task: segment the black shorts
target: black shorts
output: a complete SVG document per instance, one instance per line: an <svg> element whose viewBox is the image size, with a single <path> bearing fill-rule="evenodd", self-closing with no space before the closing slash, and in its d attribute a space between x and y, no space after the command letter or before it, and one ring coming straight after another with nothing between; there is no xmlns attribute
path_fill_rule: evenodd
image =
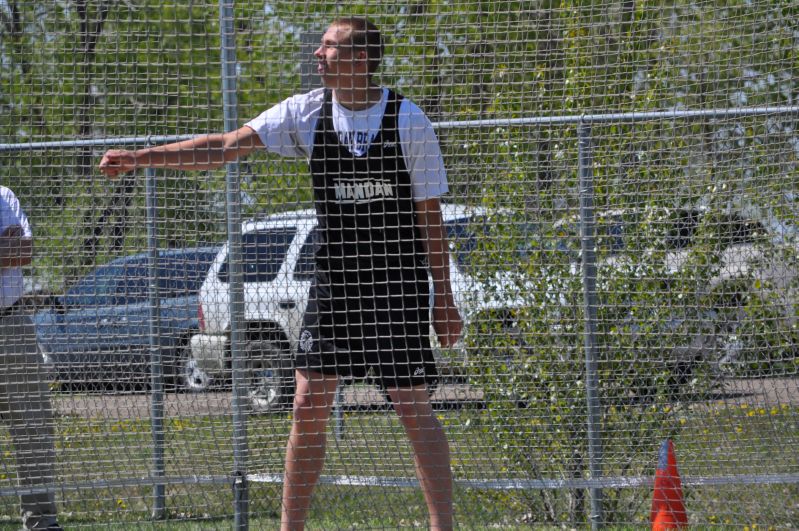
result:
<svg viewBox="0 0 799 531"><path fill-rule="evenodd" d="M362 277L358 283L349 282L345 285L316 281L312 286L299 340L295 365L298 369L345 377L369 379L383 388L403 388L435 383L438 376L430 341L429 296L426 282L394 282L390 281L364 282Z"/></svg>

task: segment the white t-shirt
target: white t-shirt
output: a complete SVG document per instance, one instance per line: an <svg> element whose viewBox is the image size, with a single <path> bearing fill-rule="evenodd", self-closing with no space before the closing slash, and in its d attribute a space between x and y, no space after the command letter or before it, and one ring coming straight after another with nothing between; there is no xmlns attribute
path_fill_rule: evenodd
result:
<svg viewBox="0 0 799 531"><path fill-rule="evenodd" d="M13 226L17 225L22 228L23 236L29 238L33 236L27 217L23 211L17 198L11 190L4 186L0 186L0 233ZM21 267L0 269L0 309L6 308L14 304L23 294L23 276Z"/></svg>
<svg viewBox="0 0 799 531"><path fill-rule="evenodd" d="M320 88L307 93L293 96L272 107L245 124L257 133L268 151L287 157L304 157L310 159L317 122L320 115L325 91ZM403 99L398 110L398 132L405 163L413 184L413 199L417 201L438 197L448 192L446 173L439 144L431 123L420 108L407 99ZM350 152L357 156L365 155L371 142L380 130L388 96L388 89L384 88L380 102L366 109L354 111L339 105L334 98L332 104L332 119L334 128L342 145L347 146Z"/></svg>

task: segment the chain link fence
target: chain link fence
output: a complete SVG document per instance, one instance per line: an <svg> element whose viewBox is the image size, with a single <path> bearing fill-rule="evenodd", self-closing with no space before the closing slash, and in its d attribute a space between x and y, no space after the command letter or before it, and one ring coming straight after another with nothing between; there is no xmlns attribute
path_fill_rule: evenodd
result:
<svg viewBox="0 0 799 531"><path fill-rule="evenodd" d="M319 87L313 52L333 17L367 14L389 39L378 80L416 102L434 124L450 183L442 216L449 241L455 299L466 326L460 344L447 349L433 341L440 381L430 397L451 446L456 524L463 528L648 526L659 447L665 439L673 440L691 525L790 528L799 520L799 466L793 444L799 434L797 198L797 2L779 2L368 2L169 3L162 0L39 2L0 0L0 176L19 199L33 230L34 251L19 308L32 317L54 414L55 477L25 481L24 468L42 457L24 443L43 434L16 435L13 426L24 406L4 395L0 433L0 526L19 527L20 496L53 493L64 528L155 526L179 529L271 529L279 526L285 449L291 427L292 366L314 270L313 187L305 159L279 158L260 150L223 168L190 172L146 169L111 180L96 169L107 148L145 148L236 128L290 95ZM311 507L309 528L399 528L428 526L427 511L402 425L377 387L357 380L340 385L333 409L325 467ZM6 360L4 371L25 382L37 381L36 367Z"/></svg>

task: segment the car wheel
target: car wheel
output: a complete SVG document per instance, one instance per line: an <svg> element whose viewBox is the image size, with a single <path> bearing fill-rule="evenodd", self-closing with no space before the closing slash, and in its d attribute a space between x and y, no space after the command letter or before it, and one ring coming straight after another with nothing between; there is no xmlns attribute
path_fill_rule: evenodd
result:
<svg viewBox="0 0 799 531"><path fill-rule="evenodd" d="M249 342L246 349L245 372L245 392L252 411L262 413L283 410L292 402L295 388L294 372L288 352L280 347L278 343L266 340Z"/></svg>
<svg viewBox="0 0 799 531"><path fill-rule="evenodd" d="M211 387L212 379L208 373L198 366L197 359L191 358L185 358L181 367L180 380L182 385L185 390L193 392L202 392L206 391Z"/></svg>

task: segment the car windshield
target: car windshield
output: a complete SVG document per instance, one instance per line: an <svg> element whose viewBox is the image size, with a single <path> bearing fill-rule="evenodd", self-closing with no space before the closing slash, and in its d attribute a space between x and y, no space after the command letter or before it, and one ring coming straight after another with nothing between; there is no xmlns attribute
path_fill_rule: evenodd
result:
<svg viewBox="0 0 799 531"><path fill-rule="evenodd" d="M249 232L242 235L242 266L244 283L258 283L269 282L275 279L282 266L289 248L296 233L296 227L285 227L266 230ZM229 255L220 268L218 275L221 282L229 282Z"/></svg>
<svg viewBox="0 0 799 531"><path fill-rule="evenodd" d="M135 280L146 274L146 264L138 263L131 263L127 264L115 264L102 266L82 279L69 290L64 297L64 303L69 306L108 305L113 303L113 299L121 279ZM134 288L130 286L129 292Z"/></svg>
<svg viewBox="0 0 799 531"><path fill-rule="evenodd" d="M474 265L474 252L477 250L480 238L493 238L505 241L510 237L506 234L502 237L498 234L501 223L495 220L490 220L484 216L466 216L445 222L448 242L452 251L452 255L459 268L467 270ZM315 240L316 229L309 234L300 252L294 272L294 279L300 281L312 281L315 266L314 262ZM516 230L517 245L514 252L519 259L523 259L527 254L527 247L528 240L523 236L533 230L531 225L523 224L517 224L513 226Z"/></svg>
<svg viewBox="0 0 799 531"><path fill-rule="evenodd" d="M131 304L147 301L149 297L149 269L147 257L137 257L126 262L116 262L102 266L82 279L67 292L62 301L68 306L92 306ZM157 274L159 294L161 298L187 296L197 293L216 254L216 249L180 254L171 254L159 257Z"/></svg>

